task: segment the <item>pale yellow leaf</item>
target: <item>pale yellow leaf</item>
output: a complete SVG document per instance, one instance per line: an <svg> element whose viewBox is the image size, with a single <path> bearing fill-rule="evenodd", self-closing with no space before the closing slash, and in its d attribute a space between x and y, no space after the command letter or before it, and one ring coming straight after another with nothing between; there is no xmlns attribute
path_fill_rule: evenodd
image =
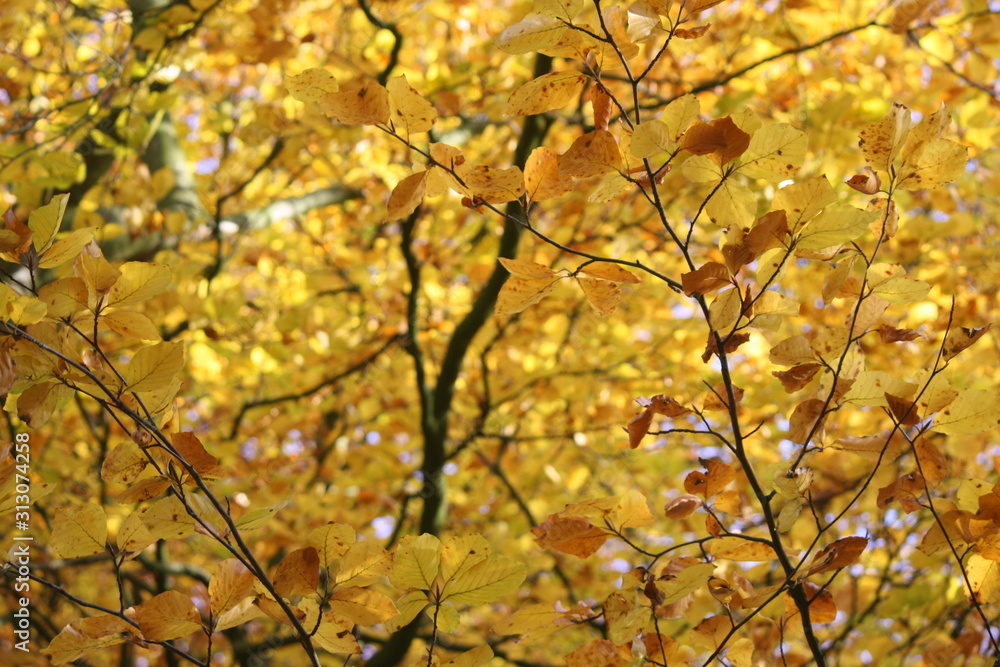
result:
<svg viewBox="0 0 1000 667"><path fill-rule="evenodd" d="M107 301L107 305L112 305L119 308L136 304L158 294L169 286L172 280L172 274L168 266L142 262L127 262L120 267L120 276L111 287Z"/></svg>
<svg viewBox="0 0 1000 667"><path fill-rule="evenodd" d="M498 36L496 44L499 49L511 55L518 55L540 50L557 45L564 34L568 29L560 19L554 16L533 12L517 23L508 27Z"/></svg>
<svg viewBox="0 0 1000 667"><path fill-rule="evenodd" d="M117 310L108 313L101 318L101 323L113 331L126 337L144 340L160 340L161 336L157 327L150 318L140 312Z"/></svg>
<svg viewBox="0 0 1000 667"><path fill-rule="evenodd" d="M40 254L44 253L52 243L60 227L69 199L69 194L60 194L52 197L51 201L45 205L31 211L27 225L33 232L32 243L36 252Z"/></svg>
<svg viewBox="0 0 1000 667"><path fill-rule="evenodd" d="M435 536L428 534L423 534L419 536L406 536L401 539L395 553L391 577L391 581L396 585L404 589L411 588L430 590L438 574L440 562L440 555L441 543Z"/></svg>
<svg viewBox="0 0 1000 667"><path fill-rule="evenodd" d="M180 372L184 365L184 344L179 342L163 342L147 347L141 348L134 356L129 364L125 376L127 388L131 392L147 391L169 384L176 374Z"/></svg>
<svg viewBox="0 0 1000 667"><path fill-rule="evenodd" d="M93 230L88 228L75 230L65 237L52 244L42 255L39 260L39 267L44 269L58 267L67 262L76 258L80 253L93 239Z"/></svg>

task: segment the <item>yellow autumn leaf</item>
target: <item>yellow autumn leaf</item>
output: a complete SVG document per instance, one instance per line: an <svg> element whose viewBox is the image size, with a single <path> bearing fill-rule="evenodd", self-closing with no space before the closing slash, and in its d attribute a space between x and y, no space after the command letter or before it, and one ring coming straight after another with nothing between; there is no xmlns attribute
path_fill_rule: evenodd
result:
<svg viewBox="0 0 1000 667"><path fill-rule="evenodd" d="M615 312L622 298L622 291L619 285L611 281L583 276L577 276L577 281L591 306L603 316L607 316Z"/></svg>
<svg viewBox="0 0 1000 667"><path fill-rule="evenodd" d="M972 554L965 566L965 570L974 599L979 604L992 604L1000 601L1000 562L993 560L987 559L977 554Z"/></svg>
<svg viewBox="0 0 1000 667"><path fill-rule="evenodd" d="M749 177L777 181L793 177L804 162L808 142L805 134L788 124L777 123L763 127L752 135L747 151L741 157L741 172Z"/></svg>
<svg viewBox="0 0 1000 667"><path fill-rule="evenodd" d="M704 586L713 575L717 565L710 563L698 563L682 570L671 579L665 580L657 580L656 587L663 596L662 605L668 605L678 601Z"/></svg>
<svg viewBox="0 0 1000 667"><path fill-rule="evenodd" d="M117 502L123 504L129 504L155 498L172 485L172 481L166 476L157 475L153 477L143 479L137 482L116 497Z"/></svg>
<svg viewBox="0 0 1000 667"><path fill-rule="evenodd" d="M631 489L625 493L611 514L611 521L619 529L635 528L645 526L653 523L655 519L649 510L645 496L635 489Z"/></svg>
<svg viewBox="0 0 1000 667"><path fill-rule="evenodd" d="M1000 420L1000 399L995 392L976 389L963 389L951 403L938 412L931 429L937 432L950 435L971 434L982 432L996 428Z"/></svg>
<svg viewBox="0 0 1000 667"><path fill-rule="evenodd" d="M892 108L885 118L879 122L868 125L860 134L859 145L866 160L871 166L887 173L903 146L911 126L911 117L909 109L898 103L894 103Z"/></svg>
<svg viewBox="0 0 1000 667"><path fill-rule="evenodd" d="M177 496L172 495L158 501L148 508L144 509L141 514L142 521L151 534L158 539L180 539L196 533L195 519L189 515L183 503Z"/></svg>
<svg viewBox="0 0 1000 667"><path fill-rule="evenodd" d="M340 85L338 91L324 94L319 101L323 113L346 125L367 125L388 124L390 117L390 107L389 94L385 87L374 81L366 79L359 79Z"/></svg>
<svg viewBox="0 0 1000 667"><path fill-rule="evenodd" d="M560 173L577 178L589 178L603 175L612 171L620 171L622 162L621 156L616 139L608 130L595 130L576 139L568 150L558 158L559 169Z"/></svg>
<svg viewBox="0 0 1000 667"><path fill-rule="evenodd" d="M191 598L177 591L168 591L155 596L139 605L130 608L125 612L137 622L144 639L156 641L168 641L189 635L201 629L201 617Z"/></svg>
<svg viewBox="0 0 1000 667"><path fill-rule="evenodd" d="M408 217L422 202L426 193L428 170L425 170L412 174L399 182L393 190L389 198L387 210L387 221L393 221Z"/></svg>
<svg viewBox="0 0 1000 667"><path fill-rule="evenodd" d="M818 176L801 182L788 185L777 192L773 199L772 206L774 210L785 211L788 228L792 234L798 233L802 228L804 224L815 216L825 207L838 200L836 193L825 176Z"/></svg>
<svg viewBox="0 0 1000 667"><path fill-rule="evenodd" d="M285 77L284 84L290 95L297 100L308 103L317 103L324 94L337 92L339 87L335 77L329 72L322 68L308 68L300 74Z"/></svg>
<svg viewBox="0 0 1000 667"><path fill-rule="evenodd" d="M866 273L867 283L873 294L887 301L903 305L926 298L931 286L925 282L907 277L903 268L894 264L878 263L871 266Z"/></svg>
<svg viewBox="0 0 1000 667"><path fill-rule="evenodd" d="M517 55L537 51L557 45L568 28L560 19L554 16L533 12L517 23L508 27L497 37L496 44L498 48L508 54Z"/></svg>
<svg viewBox="0 0 1000 667"><path fill-rule="evenodd" d="M457 536L449 538L442 547L440 557L441 576L446 583L453 578L462 574L473 566L486 559L492 553L488 543L481 535L472 535L468 536Z"/></svg>
<svg viewBox="0 0 1000 667"><path fill-rule="evenodd" d="M498 634L507 635L525 635L553 625L556 620L565 616L565 612L555 610L552 604L539 603L518 608L513 615L493 626L492 630Z"/></svg>
<svg viewBox="0 0 1000 667"><path fill-rule="evenodd" d="M6 303L6 318L18 326L22 327L39 322L46 316L48 307L47 303L37 298L30 296L16 296L10 301Z"/></svg>
<svg viewBox="0 0 1000 667"><path fill-rule="evenodd" d="M440 554L441 542L434 536L426 533L419 536L407 536L401 539L396 550L390 580L396 585L402 588L415 588L425 590L430 590L437 576L440 563Z"/></svg>
<svg viewBox="0 0 1000 667"><path fill-rule="evenodd" d="M432 128L437 117L437 112L431 103L410 86L404 74L390 78L386 85L389 98L392 122L397 129L403 129L409 134L428 131Z"/></svg>
<svg viewBox="0 0 1000 667"><path fill-rule="evenodd" d="M148 460L137 445L131 440L125 440L116 446L106 457L101 467L101 478L109 483L128 484L135 480L148 464Z"/></svg>
<svg viewBox="0 0 1000 667"><path fill-rule="evenodd" d="M184 344L179 342L162 342L151 346L142 348L136 352L128 366L125 376L127 390L134 392L146 391L169 384L176 374L182 370L184 363Z"/></svg>
<svg viewBox="0 0 1000 667"><path fill-rule="evenodd" d="M587 77L579 72L570 71L548 73L524 84L514 91L507 102L506 113L513 116L525 116L538 114L562 108L579 96Z"/></svg>
<svg viewBox="0 0 1000 667"><path fill-rule="evenodd" d="M354 655L359 654L361 649L355 636L350 630L339 623L334 613L324 614L317 630L312 636L317 646L332 653Z"/></svg>
<svg viewBox="0 0 1000 667"><path fill-rule="evenodd" d="M629 148L632 155L640 159L650 158L660 153L672 151L677 145L676 137L672 136L666 123L659 119L654 119L638 124L634 129Z"/></svg>
<svg viewBox="0 0 1000 667"><path fill-rule="evenodd" d="M547 147L538 147L533 150L525 164L524 173L525 189L528 200L532 202L542 201L563 195L573 190L573 183L571 179L560 176L558 162L559 155Z"/></svg>
<svg viewBox="0 0 1000 667"><path fill-rule="evenodd" d="M775 551L770 545L760 542L745 539L739 536L728 536L713 540L706 544L707 550L716 558L743 562L748 561L766 561L778 559Z"/></svg>
<svg viewBox="0 0 1000 667"><path fill-rule="evenodd" d="M120 277L122 273L104 258L99 249L94 243L89 243L81 254L77 257L74 263L75 274L84 280L91 294L98 297L106 295Z"/></svg>
<svg viewBox="0 0 1000 667"><path fill-rule="evenodd" d="M413 590L398 599L395 604L399 611L398 615L383 624L388 632L394 632L400 628L410 623L422 611L428 606L429 601L425 592L421 590Z"/></svg>
<svg viewBox="0 0 1000 667"><path fill-rule="evenodd" d="M866 211L847 205L830 207L822 211L819 215L804 224L795 246L802 249L821 249L843 244L854 240L868 230L870 224L881 216L878 211Z"/></svg>
<svg viewBox="0 0 1000 667"><path fill-rule="evenodd" d="M454 658L446 662L442 667L482 667L488 663L495 655L489 645L484 645L471 649L460 654Z"/></svg>
<svg viewBox="0 0 1000 667"><path fill-rule="evenodd" d="M108 313L101 318L101 323L108 328L124 336L144 340L160 340L161 336L157 327L146 315L132 311L113 311Z"/></svg>
<svg viewBox="0 0 1000 667"><path fill-rule="evenodd" d="M855 379L850 389L843 397L843 401L864 407L887 406L886 393L896 396L904 397L913 395L916 390L917 386L894 378L884 371L863 371Z"/></svg>
<svg viewBox="0 0 1000 667"><path fill-rule="evenodd" d="M67 262L76 258L87 244L93 240L93 229L86 228L73 231L67 236L55 242L45 250L39 260L39 267L45 269L58 267Z"/></svg>
<svg viewBox="0 0 1000 667"><path fill-rule="evenodd" d="M906 190L935 189L945 184L953 182L963 175L968 161L968 147L944 138L935 138L919 146L912 153L903 153L903 162L899 169L899 176L898 188Z"/></svg>
<svg viewBox="0 0 1000 667"><path fill-rule="evenodd" d="M87 308L88 298L87 286L83 280L75 276L67 278L58 279L41 287L39 291L39 298L47 304L47 311L46 316L51 319L67 317Z"/></svg>
<svg viewBox="0 0 1000 667"><path fill-rule="evenodd" d="M107 517L102 506L93 503L76 507L56 508L52 522L52 535L49 545L63 558L76 558L105 552L108 532L107 525Z"/></svg>
<svg viewBox="0 0 1000 667"><path fill-rule="evenodd" d="M120 276L111 288L108 296L107 303L119 308L134 305L160 293L172 283L172 274L168 266L144 262L127 262L119 268Z"/></svg>
<svg viewBox="0 0 1000 667"><path fill-rule="evenodd" d="M742 296L739 289L731 289L720 294L711 304L709 310L709 322L713 331L726 332L740 317L742 306Z"/></svg>
<svg viewBox="0 0 1000 667"><path fill-rule="evenodd" d="M32 211L29 215L27 226L33 231L32 244L37 254L42 254L50 247L58 232L69 200L69 194L54 195L49 203Z"/></svg>
<svg viewBox="0 0 1000 667"><path fill-rule="evenodd" d="M312 593L316 593L319 585L320 571L319 558L316 549L311 546L289 552L278 565L272 578L275 592L281 597L288 598L299 595L308 595Z"/></svg>
<svg viewBox="0 0 1000 667"><path fill-rule="evenodd" d="M474 196L486 202L495 204L508 202L517 199L525 192L524 177L520 169L516 166L502 169L481 165L471 170L464 175L465 184Z"/></svg>
<svg viewBox="0 0 1000 667"><path fill-rule="evenodd" d="M545 278L527 279L514 276L509 277L501 289L496 301L494 312L499 316L515 314L542 300L555 286L559 279L558 274Z"/></svg>
<svg viewBox="0 0 1000 667"><path fill-rule="evenodd" d="M354 543L342 557L335 571L334 581L338 586L347 583L358 586L365 586L383 577L390 575L393 561L392 555L380 546L370 541Z"/></svg>
<svg viewBox="0 0 1000 667"><path fill-rule="evenodd" d="M271 520L277 513L281 509L281 505L274 505L269 507L259 508L248 512L240 517L235 522L236 527L242 531L254 530L263 526Z"/></svg>
<svg viewBox="0 0 1000 667"><path fill-rule="evenodd" d="M750 227L756 217L757 207L757 198L748 187L732 179L727 179L714 192L705 207L705 211L710 221L717 226L727 229L734 226L746 229Z"/></svg>
<svg viewBox="0 0 1000 667"><path fill-rule="evenodd" d="M118 529L116 543L121 552L137 554L157 540L144 525L138 512L134 512L129 515Z"/></svg>
<svg viewBox="0 0 1000 667"><path fill-rule="evenodd" d="M622 175L616 172L612 172L604 175L588 196L587 201L593 203L603 203L611 200L634 187L634 182L626 178Z"/></svg>
<svg viewBox="0 0 1000 667"><path fill-rule="evenodd" d="M319 554L321 566L329 567L334 560L343 556L356 541L356 534L352 527L344 524L328 523L314 530L307 536L307 543L315 548Z"/></svg>
<svg viewBox="0 0 1000 667"><path fill-rule="evenodd" d="M497 597L516 590L524 578L527 567L522 563L501 555L491 555L485 560L477 563L448 581L441 598L455 603L478 604L486 604L494 601Z"/></svg>
<svg viewBox="0 0 1000 667"><path fill-rule="evenodd" d="M210 606L213 616L217 617L234 608L246 599L255 594L254 583L256 578L240 561L234 558L229 558L219 563L213 574L208 587Z"/></svg>
<svg viewBox="0 0 1000 667"><path fill-rule="evenodd" d="M642 278L639 277L615 263L609 262L593 262L579 268L579 273L583 273L589 276L606 280L613 282L627 284L633 284L642 282Z"/></svg>
<svg viewBox="0 0 1000 667"><path fill-rule="evenodd" d="M330 599L329 604L330 610L339 616L343 616L360 625L375 625L395 617L399 611L391 600L382 593L359 587L348 587L337 590Z"/></svg>
<svg viewBox="0 0 1000 667"><path fill-rule="evenodd" d="M93 617L78 619L65 626L40 652L47 656L51 665L59 665L74 661L92 651L125 643L137 631L128 621L110 614L101 614Z"/></svg>
<svg viewBox="0 0 1000 667"><path fill-rule="evenodd" d="M725 169L714 161L707 155L694 155L685 160L682 165L681 170L685 177L689 180L696 183L717 183L723 177Z"/></svg>

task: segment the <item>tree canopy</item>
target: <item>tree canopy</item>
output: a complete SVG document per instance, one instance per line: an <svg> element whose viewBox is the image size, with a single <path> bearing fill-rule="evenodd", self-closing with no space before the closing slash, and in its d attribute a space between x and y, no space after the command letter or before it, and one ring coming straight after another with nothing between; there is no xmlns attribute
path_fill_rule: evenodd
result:
<svg viewBox="0 0 1000 667"><path fill-rule="evenodd" d="M273 0L7 0L0 16L0 392L5 396L0 461L0 535L4 549L0 649L11 664L548 666L977 665L1000 656L1000 344L996 335L1000 190L1000 7L989 1L534 0L509 3Z"/></svg>

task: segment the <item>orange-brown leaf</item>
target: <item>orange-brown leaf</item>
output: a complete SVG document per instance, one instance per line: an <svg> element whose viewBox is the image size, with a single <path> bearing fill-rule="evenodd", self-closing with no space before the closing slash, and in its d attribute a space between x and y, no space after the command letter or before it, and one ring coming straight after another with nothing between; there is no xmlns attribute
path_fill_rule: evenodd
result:
<svg viewBox="0 0 1000 667"><path fill-rule="evenodd" d="M552 514L544 522L532 528L532 532L539 547L546 548L552 548L558 551L583 558L587 558L599 549L610 536L607 532L591 524L587 519L577 516L561 516L557 514Z"/></svg>
<svg viewBox="0 0 1000 667"><path fill-rule="evenodd" d="M793 367L786 371L772 371L772 375L776 377L781 381L786 393L792 393L805 387L812 379L821 367L821 364L802 364Z"/></svg>
<svg viewBox="0 0 1000 667"><path fill-rule="evenodd" d="M681 275L683 290L688 296L708 294L733 284L726 266L717 262L708 262L695 270Z"/></svg>
<svg viewBox="0 0 1000 667"><path fill-rule="evenodd" d="M680 149L695 155L710 155L717 164L724 165L743 154L747 150L750 140L750 135L738 128L729 116L706 123L698 121L687 130L682 139Z"/></svg>

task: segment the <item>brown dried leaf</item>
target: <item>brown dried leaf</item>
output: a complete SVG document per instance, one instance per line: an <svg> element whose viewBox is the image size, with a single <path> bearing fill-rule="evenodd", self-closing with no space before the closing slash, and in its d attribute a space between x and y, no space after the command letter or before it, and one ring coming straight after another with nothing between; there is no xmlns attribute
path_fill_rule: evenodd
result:
<svg viewBox="0 0 1000 667"><path fill-rule="evenodd" d="M612 101L610 96L602 84L599 83L591 89L591 97L593 108L595 129L604 130L608 130L612 109Z"/></svg>
<svg viewBox="0 0 1000 667"><path fill-rule="evenodd" d="M607 532L591 524L587 519L577 516L561 516L557 514L552 514L544 522L532 528L532 532L539 547L544 548L552 548L558 551L583 558L587 558L599 549L610 536Z"/></svg>
<svg viewBox="0 0 1000 667"><path fill-rule="evenodd" d="M880 179L874 170L869 167L865 167L867 174L857 174L846 181L846 184L853 189L868 195L872 195L879 191L881 184Z"/></svg>
<svg viewBox="0 0 1000 667"><path fill-rule="evenodd" d="M786 247L785 239L788 233L787 213L783 210L769 212L758 219L755 225L747 234L744 240L745 245L755 255L759 255L770 249Z"/></svg>
<svg viewBox="0 0 1000 667"><path fill-rule="evenodd" d="M810 382L817 372L822 366L819 364L812 363L798 365L791 368L787 371L772 371L772 375L776 377L781 381L786 393L792 393L802 389Z"/></svg>
<svg viewBox="0 0 1000 667"><path fill-rule="evenodd" d="M836 540L818 552L814 558L812 563L803 575L803 577L839 569L852 565L857 561L868 544L868 538L864 537L853 536Z"/></svg>
<svg viewBox="0 0 1000 667"><path fill-rule="evenodd" d="M809 434L813 433L812 439L822 441L822 425L816 426L823 415L824 401L817 399L809 399L796 406L789 420L789 431L786 437L793 442L804 445L808 444Z"/></svg>
<svg viewBox="0 0 1000 667"><path fill-rule="evenodd" d="M726 266L717 262L708 262L695 270L681 275L683 290L688 296L708 294L733 284Z"/></svg>
<svg viewBox="0 0 1000 667"><path fill-rule="evenodd" d="M907 426L912 426L916 424L920 421L919 413L913 400L897 396L887 392L884 396L890 410L898 422Z"/></svg>
<svg viewBox="0 0 1000 667"><path fill-rule="evenodd" d="M906 329L900 329L884 324L879 326L878 332L882 342L886 343L905 342L924 337L914 330Z"/></svg>
<svg viewBox="0 0 1000 667"><path fill-rule="evenodd" d="M654 413L649 409L647 409L632 419L627 426L626 429L629 434L629 442L630 448L634 449L638 447L644 437L648 432L651 425Z"/></svg>
<svg viewBox="0 0 1000 667"><path fill-rule="evenodd" d="M712 24L708 23L691 29L677 28L674 33L676 37L689 40L698 39L707 33Z"/></svg>
<svg viewBox="0 0 1000 667"><path fill-rule="evenodd" d="M683 494L666 505L664 509L664 514L667 519L678 520L685 519L691 516L696 510L702 506L702 500L695 495L687 494Z"/></svg>
<svg viewBox="0 0 1000 667"><path fill-rule="evenodd" d="M741 130L729 116L706 123L697 120L685 133L680 144L680 149L694 155L711 155L716 164L724 165L743 154L748 148L750 141L750 135Z"/></svg>
<svg viewBox="0 0 1000 667"><path fill-rule="evenodd" d="M925 437L921 437L914 442L913 449L921 473L926 481L929 488L935 488L948 474L948 467L947 460L935 444Z"/></svg>

